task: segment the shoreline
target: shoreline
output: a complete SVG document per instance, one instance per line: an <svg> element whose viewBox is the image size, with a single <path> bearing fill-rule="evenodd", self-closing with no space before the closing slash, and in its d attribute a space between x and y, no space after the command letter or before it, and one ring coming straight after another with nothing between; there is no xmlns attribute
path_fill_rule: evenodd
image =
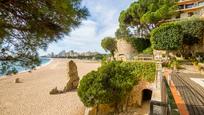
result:
<svg viewBox="0 0 204 115"><path fill-rule="evenodd" d="M8 77L12 77L16 75L18 75L24 73L29 73L29 71L31 71L39 69L43 67L47 66L53 62L53 59L52 58L48 58L50 59L47 63L43 64L41 64L41 65L36 67L35 69L31 70L24 70L19 72L15 74L7 75L0 76L0 80L3 79L7 78Z"/></svg>
<svg viewBox="0 0 204 115"><path fill-rule="evenodd" d="M62 94L56 95L50 95L49 93L52 89L56 87L62 90L67 83L69 79L67 76L67 65L70 59L54 59L50 62L40 67L36 70L31 72L32 73L25 72L8 77L4 77L4 79L0 81L0 115L80 115L84 114L85 107L83 103L81 102L76 90ZM80 79L89 72L93 70L97 70L102 64L91 61L77 60L72 60L76 63L78 72ZM15 83L15 78L20 78L21 83Z"/></svg>

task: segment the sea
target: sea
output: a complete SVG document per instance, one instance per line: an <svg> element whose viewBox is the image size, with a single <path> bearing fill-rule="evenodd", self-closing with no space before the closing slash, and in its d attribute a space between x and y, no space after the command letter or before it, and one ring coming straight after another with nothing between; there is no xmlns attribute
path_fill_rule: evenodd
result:
<svg viewBox="0 0 204 115"><path fill-rule="evenodd" d="M40 58L41 62L39 66L41 66L49 63L51 60L50 58L46 58L42 57L44 58ZM19 74L19 72L29 71L31 69L25 68L19 66L17 67L16 68ZM4 76L4 74L0 74L0 78L2 76Z"/></svg>

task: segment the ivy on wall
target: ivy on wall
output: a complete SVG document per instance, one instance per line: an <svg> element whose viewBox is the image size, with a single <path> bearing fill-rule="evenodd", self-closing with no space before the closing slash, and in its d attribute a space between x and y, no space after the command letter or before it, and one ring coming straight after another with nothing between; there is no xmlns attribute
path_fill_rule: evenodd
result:
<svg viewBox="0 0 204 115"><path fill-rule="evenodd" d="M122 62L114 61L109 63L108 63L101 66L97 71L93 71L84 76L80 82L80 84L78 90L78 94L81 100L84 104L84 105L88 107L92 107L99 104L117 104L121 102L131 90L135 84L136 86L140 80L146 80L150 82L153 82L155 78L156 71L156 67L155 63L145 62Z"/></svg>

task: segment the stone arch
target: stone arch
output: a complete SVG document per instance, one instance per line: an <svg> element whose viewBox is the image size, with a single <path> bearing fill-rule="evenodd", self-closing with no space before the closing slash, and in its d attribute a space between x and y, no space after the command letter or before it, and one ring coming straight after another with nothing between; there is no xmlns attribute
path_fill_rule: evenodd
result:
<svg viewBox="0 0 204 115"><path fill-rule="evenodd" d="M141 99L142 103L146 101L150 101L152 97L152 90L148 89L143 89L142 92L142 101Z"/></svg>
<svg viewBox="0 0 204 115"><path fill-rule="evenodd" d="M142 99L143 101L143 96L146 92L146 90L150 90L148 91L153 92L153 90L154 84L147 81L140 80L142 81L139 81L138 85L135 85L132 90L128 99L128 105L129 107L138 106L142 106L143 104ZM150 92L151 96L152 96L152 95Z"/></svg>

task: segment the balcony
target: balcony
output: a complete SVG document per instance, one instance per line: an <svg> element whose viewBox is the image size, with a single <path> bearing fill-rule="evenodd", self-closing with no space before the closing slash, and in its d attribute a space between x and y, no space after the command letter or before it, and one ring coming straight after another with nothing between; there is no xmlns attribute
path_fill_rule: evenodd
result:
<svg viewBox="0 0 204 115"><path fill-rule="evenodd" d="M185 12L190 12L197 11L203 8L204 8L204 6L198 6L190 8L180 9L176 11Z"/></svg>
<svg viewBox="0 0 204 115"><path fill-rule="evenodd" d="M177 2L178 7L179 5L179 10L177 11L186 12L191 12L199 10L203 8L204 8L204 0L187 0L183 1Z"/></svg>
<svg viewBox="0 0 204 115"><path fill-rule="evenodd" d="M198 3L204 1L204 0L181 0L177 2L177 5L181 5L190 4Z"/></svg>

